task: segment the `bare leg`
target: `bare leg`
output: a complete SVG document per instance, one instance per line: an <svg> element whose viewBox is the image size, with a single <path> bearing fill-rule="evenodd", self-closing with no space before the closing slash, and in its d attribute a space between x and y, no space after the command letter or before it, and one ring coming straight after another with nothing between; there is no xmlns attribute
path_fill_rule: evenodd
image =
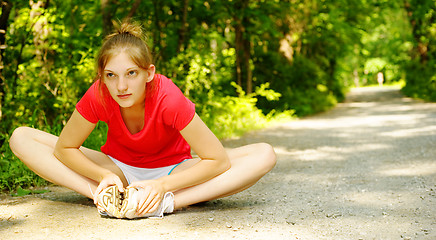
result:
<svg viewBox="0 0 436 240"><path fill-rule="evenodd" d="M179 208L200 202L207 201L231 195L246 189L254 184L274 167L276 162L276 156L272 147L265 143L259 143L228 150L228 154L231 162L231 168L222 174L204 183L185 189L175 192L175 208ZM172 173L176 173L190 167L199 160L190 160L179 165Z"/></svg>
<svg viewBox="0 0 436 240"><path fill-rule="evenodd" d="M10 141L10 146L15 155L34 172L43 178L53 183L64 186L77 192L87 197L92 198L91 189L93 193L97 187L98 183L77 173L66 166L57 159L53 153L58 137L53 135L36 129L25 127L20 127L15 130L12 135ZM82 147L79 149L91 160L97 163L97 164L110 170L119 176L125 185L127 185L127 181L119 168L103 153Z"/></svg>

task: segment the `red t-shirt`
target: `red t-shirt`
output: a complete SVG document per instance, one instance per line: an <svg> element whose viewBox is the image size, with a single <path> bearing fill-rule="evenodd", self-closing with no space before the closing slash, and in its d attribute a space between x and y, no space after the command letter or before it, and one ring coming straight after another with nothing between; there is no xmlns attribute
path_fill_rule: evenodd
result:
<svg viewBox="0 0 436 240"><path fill-rule="evenodd" d="M126 127L122 118L119 105L109 94L107 89L104 85L102 90L106 92L103 103L97 82L93 84L77 104L76 108L81 115L90 122L95 123L102 120L108 124L107 142L100 148L102 152L113 157L122 162L132 166L144 168L154 168L167 166L179 163L186 159L192 158L189 145L179 132L188 125L195 115L195 105L183 95L179 88L169 79L162 75L156 74L153 81L155 85L151 95L148 87L145 102L144 127L140 132L132 135Z"/></svg>

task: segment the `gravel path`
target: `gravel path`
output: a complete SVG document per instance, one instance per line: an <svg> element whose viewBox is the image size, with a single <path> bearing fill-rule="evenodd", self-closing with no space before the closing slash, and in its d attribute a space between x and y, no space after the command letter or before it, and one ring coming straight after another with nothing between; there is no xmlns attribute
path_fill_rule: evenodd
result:
<svg viewBox="0 0 436 240"><path fill-rule="evenodd" d="M361 88L352 90L345 103L340 104L331 111L248 134L242 138L224 142L227 148L260 141L269 142L274 146L278 156L277 166L255 186L237 195L183 209L160 220L145 219L137 220L124 220L100 218L91 201L62 187L50 187L51 192L23 197L0 196L0 239L304 239L436 239L436 104L417 101L402 97L396 88Z"/></svg>

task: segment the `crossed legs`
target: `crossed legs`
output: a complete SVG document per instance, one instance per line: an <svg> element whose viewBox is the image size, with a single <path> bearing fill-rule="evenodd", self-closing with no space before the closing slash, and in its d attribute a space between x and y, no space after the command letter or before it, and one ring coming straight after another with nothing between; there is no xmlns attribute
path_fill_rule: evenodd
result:
<svg viewBox="0 0 436 240"><path fill-rule="evenodd" d="M238 148L227 150L231 164L231 168L220 175L204 183L188 188L180 190L174 193L175 197L175 207L176 209L200 202L207 201L232 195L248 188L253 185L274 167L276 162L276 158L274 150L269 144L263 143L258 143L240 147ZM196 162L191 163L188 161L179 165L172 173L176 173L185 169Z"/></svg>
<svg viewBox="0 0 436 240"><path fill-rule="evenodd" d="M53 183L66 187L92 199L92 193L96 190L98 183L77 173L66 166L55 157L53 153L58 137L53 135L36 129L25 127L20 127L15 130L12 135L9 143L11 149L18 158L34 172L43 178ZM127 182L124 176L119 168L104 154L100 152L83 147L79 149L91 160L117 174L125 185Z"/></svg>
<svg viewBox="0 0 436 240"><path fill-rule="evenodd" d="M275 154L273 149L270 145L263 143L259 143L228 150L228 154L231 162L231 168L222 174L204 183L175 192L175 209L201 202L211 200L231 195L241 191L251 186L274 167L276 160ZM10 147L16 156L33 171L43 178L54 183L71 189L87 197L92 198L92 194L98 186L98 183L75 172L63 164L53 155L54 147L58 138L55 136L42 131L26 127L20 127L15 130L10 139ZM126 187L127 182L121 170L103 153L93 150L87 148L81 147L81 151L92 161L110 170L119 176L123 182ZM172 173L176 173L192 166L197 160L190 160L179 165Z"/></svg>

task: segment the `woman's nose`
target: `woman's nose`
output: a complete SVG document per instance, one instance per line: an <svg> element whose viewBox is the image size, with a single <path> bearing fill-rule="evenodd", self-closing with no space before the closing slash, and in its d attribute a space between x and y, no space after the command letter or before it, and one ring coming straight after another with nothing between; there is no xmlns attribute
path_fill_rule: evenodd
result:
<svg viewBox="0 0 436 240"><path fill-rule="evenodd" d="M128 87L127 83L127 79L126 79L123 77L119 77L117 86L117 90L120 92L123 92L127 91Z"/></svg>

